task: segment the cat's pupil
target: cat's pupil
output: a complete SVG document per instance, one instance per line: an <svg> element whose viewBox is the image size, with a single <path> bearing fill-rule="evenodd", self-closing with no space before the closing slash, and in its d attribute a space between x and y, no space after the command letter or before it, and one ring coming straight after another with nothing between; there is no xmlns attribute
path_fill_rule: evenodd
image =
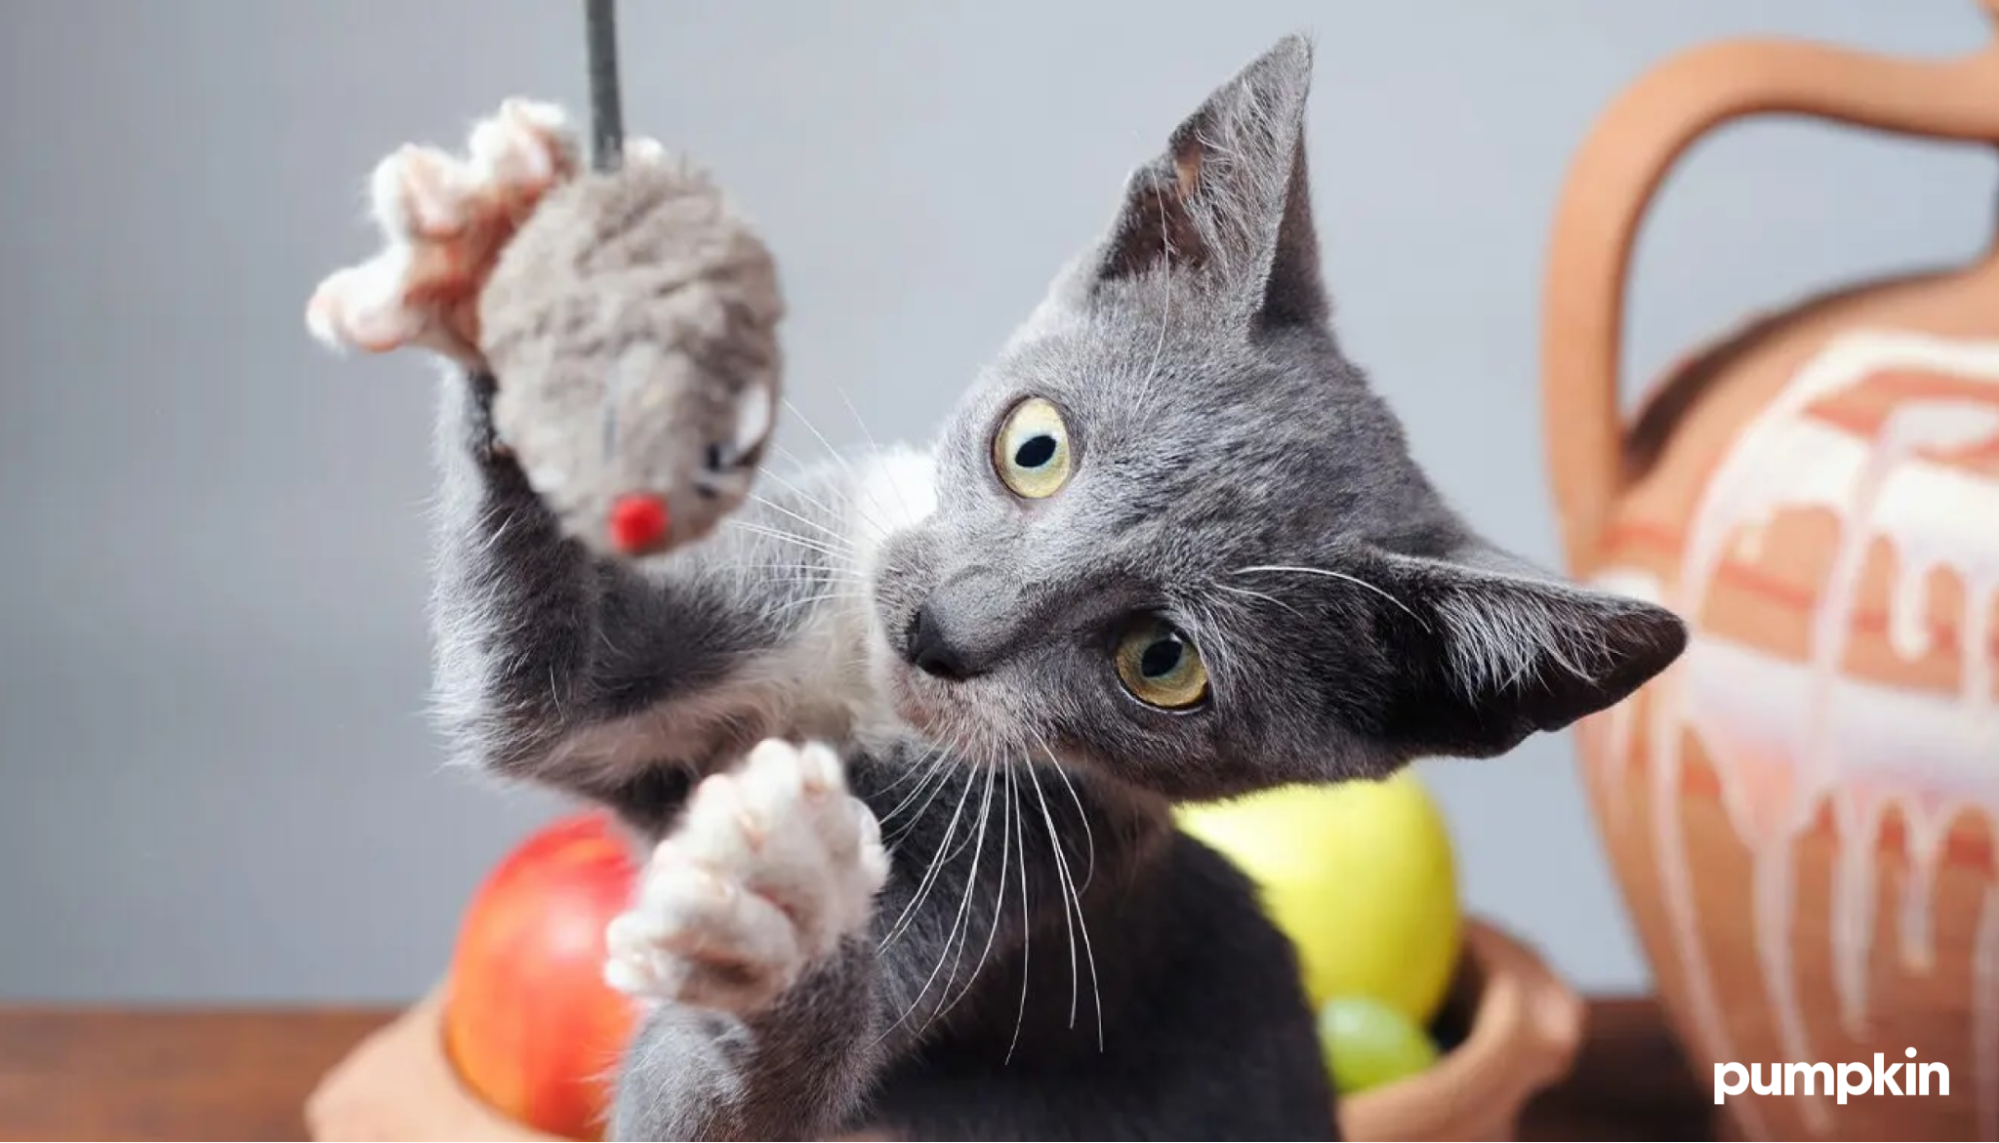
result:
<svg viewBox="0 0 1999 1143"><path fill-rule="evenodd" d="M1052 436L1043 434L1031 438L1021 444L1016 451L1014 458L1016 465L1025 468L1038 468L1051 460L1056 450L1056 442Z"/></svg>
<svg viewBox="0 0 1999 1143"><path fill-rule="evenodd" d="M1149 679L1171 674L1178 665L1182 655L1182 648L1178 639L1164 638L1153 642L1146 647L1141 656L1140 663L1141 673Z"/></svg>

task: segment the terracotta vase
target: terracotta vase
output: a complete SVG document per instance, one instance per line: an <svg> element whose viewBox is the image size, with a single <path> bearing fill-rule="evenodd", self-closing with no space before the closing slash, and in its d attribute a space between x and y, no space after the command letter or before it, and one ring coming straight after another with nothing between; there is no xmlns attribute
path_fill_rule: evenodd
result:
<svg viewBox="0 0 1999 1143"><path fill-rule="evenodd" d="M1999 1139L1999 683L1999 251L1946 270L1846 288L1758 319L1680 364L1626 425L1617 400L1623 293L1633 239L1650 198L1687 145L1724 122L1761 113L1792 113L1903 135L1999 144L1999 44L1954 60L1901 60L1804 43L1744 40L1691 50L1640 79L1606 113L1571 167L1555 230L1543 332L1545 423L1568 560L1577 575L1676 609L1696 632L1684 658L1635 697L1580 727L1584 776L1597 822L1675 1026L1705 1086L1717 1065L1790 1064L1947 1065L1948 1096L1930 1071L1930 1095L1827 1097L1820 1073L1784 1070L1790 1092L1730 1096L1725 1127L1750 1138Z"/></svg>

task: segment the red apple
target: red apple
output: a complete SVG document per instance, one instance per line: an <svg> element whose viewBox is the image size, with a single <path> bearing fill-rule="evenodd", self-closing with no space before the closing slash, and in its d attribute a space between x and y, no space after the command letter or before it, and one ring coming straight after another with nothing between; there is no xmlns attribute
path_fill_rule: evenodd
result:
<svg viewBox="0 0 1999 1143"><path fill-rule="evenodd" d="M535 833L498 864L476 893L464 915L447 983L444 1013L446 1051L467 1086L501 1113L540 1131L572 1139L601 1139L617 1060L633 1030L636 1013L629 999L603 983L604 928L630 901L636 870L628 845L605 814L589 813L564 818Z"/></svg>

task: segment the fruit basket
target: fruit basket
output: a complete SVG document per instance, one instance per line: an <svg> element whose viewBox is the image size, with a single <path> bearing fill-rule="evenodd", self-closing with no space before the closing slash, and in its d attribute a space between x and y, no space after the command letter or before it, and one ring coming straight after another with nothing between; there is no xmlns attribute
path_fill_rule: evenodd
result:
<svg viewBox="0 0 1999 1143"><path fill-rule="evenodd" d="M1581 1040L1584 1010L1580 1000L1530 948L1488 923L1468 920L1459 971L1433 1031L1445 1048L1437 1063L1422 1073L1344 1099L1341 1106L1343 1131L1350 1140L1509 1140L1515 1138L1520 1113L1535 1094L1566 1073ZM325 1078L306 1106L306 1122L315 1140L436 1140L551 1141L483 1105L456 1075L443 1047L441 987L361 1044Z"/></svg>

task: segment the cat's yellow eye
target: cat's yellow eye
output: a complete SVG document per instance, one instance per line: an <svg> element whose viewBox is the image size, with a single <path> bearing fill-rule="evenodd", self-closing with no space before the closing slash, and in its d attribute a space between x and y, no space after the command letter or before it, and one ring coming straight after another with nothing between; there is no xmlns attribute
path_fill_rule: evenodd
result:
<svg viewBox="0 0 1999 1143"><path fill-rule="evenodd" d="M1071 452L1067 428L1059 409L1047 399L1033 397L1021 401L1007 414L993 440L993 461L1000 480L1014 494L1027 499L1039 499L1051 496L1065 485L1071 473Z"/></svg>
<svg viewBox="0 0 1999 1143"><path fill-rule="evenodd" d="M1208 694L1208 673L1193 642L1171 625L1156 616L1145 616L1133 621L1122 636L1115 651L1115 667L1124 685L1133 696L1148 705L1169 710L1187 709L1201 702Z"/></svg>

